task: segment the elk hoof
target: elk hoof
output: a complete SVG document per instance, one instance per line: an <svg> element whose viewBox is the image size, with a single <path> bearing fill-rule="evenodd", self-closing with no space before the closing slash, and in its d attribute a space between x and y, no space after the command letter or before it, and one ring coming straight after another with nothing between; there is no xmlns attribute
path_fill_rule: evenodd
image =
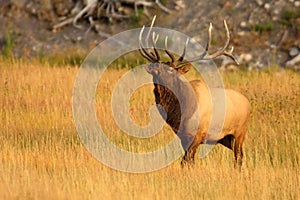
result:
<svg viewBox="0 0 300 200"><path fill-rule="evenodd" d="M186 160L184 158L181 162L181 167L184 168L190 168L194 166L194 161L192 160Z"/></svg>

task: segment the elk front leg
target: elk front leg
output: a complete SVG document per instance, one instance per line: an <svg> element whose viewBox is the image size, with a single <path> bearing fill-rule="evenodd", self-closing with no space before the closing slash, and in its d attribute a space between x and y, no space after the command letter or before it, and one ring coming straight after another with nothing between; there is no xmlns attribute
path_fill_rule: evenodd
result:
<svg viewBox="0 0 300 200"><path fill-rule="evenodd" d="M181 162L181 164L182 166L189 165L193 163L192 154L190 147L193 142L194 138L194 135L187 133L178 133L178 137L180 138L181 142L181 144L185 152L185 154Z"/></svg>
<svg viewBox="0 0 300 200"><path fill-rule="evenodd" d="M185 154L181 162L182 167L189 165L187 166L194 164L194 157L197 149L201 142L201 140L197 135L195 136L191 134L185 134L181 136L179 136L181 140L182 147L184 148L185 152Z"/></svg>

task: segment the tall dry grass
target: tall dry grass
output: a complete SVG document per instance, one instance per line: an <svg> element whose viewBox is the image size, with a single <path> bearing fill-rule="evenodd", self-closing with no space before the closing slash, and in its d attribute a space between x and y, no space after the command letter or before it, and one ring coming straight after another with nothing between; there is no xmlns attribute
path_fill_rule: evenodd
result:
<svg viewBox="0 0 300 200"><path fill-rule="evenodd" d="M110 169L94 159L83 147L76 132L72 116L72 91L78 67L54 67L36 62L29 63L20 61L7 62L1 60L0 65L0 199L150 199L283 199L300 199L300 162L299 158L300 150L300 75L294 72L279 70L256 72L235 72L222 74L226 86L237 90L244 94L251 100L252 110L249 132L244 144L244 164L241 174L233 168L233 153L222 146L217 145L211 153L203 159L196 159L196 166L192 169L181 169L179 160L159 171L143 174L129 174ZM148 140L134 139L124 135L118 128L110 115L109 104L109 94L117 77L126 71L110 69L106 74L101 86L106 87L107 93L105 97L97 96L97 112L99 121L109 133L108 137L121 147L133 151L149 151L165 144L173 135L168 127L155 137ZM151 85L136 91L131 100L131 114L134 121L141 124L146 123L148 109L154 102ZM102 112L106 112L105 118L101 117Z"/></svg>

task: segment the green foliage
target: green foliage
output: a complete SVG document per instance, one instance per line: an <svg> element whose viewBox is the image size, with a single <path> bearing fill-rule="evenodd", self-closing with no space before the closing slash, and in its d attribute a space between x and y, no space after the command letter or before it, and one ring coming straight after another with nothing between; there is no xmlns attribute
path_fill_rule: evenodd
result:
<svg viewBox="0 0 300 200"><path fill-rule="evenodd" d="M13 57L13 53L12 51L15 43L14 38L10 32L11 31L6 31L5 38L5 43L3 48L2 49L2 56L5 58L11 58Z"/></svg>
<svg viewBox="0 0 300 200"><path fill-rule="evenodd" d="M168 4L167 3L167 0L161 0L160 2L164 5Z"/></svg>
<svg viewBox="0 0 300 200"><path fill-rule="evenodd" d="M130 17L130 23L133 28L137 28L141 26L140 25L141 18L143 14L143 9L138 9L137 13L133 13Z"/></svg>
<svg viewBox="0 0 300 200"><path fill-rule="evenodd" d="M282 25L291 26L294 24L296 19L300 17L300 9L296 10L285 9L283 13L281 19L279 21Z"/></svg>
<svg viewBox="0 0 300 200"><path fill-rule="evenodd" d="M275 27L272 21L267 21L269 22L259 23L255 24L253 27L253 29L254 31L262 33L263 32L270 32L274 30L275 28Z"/></svg>

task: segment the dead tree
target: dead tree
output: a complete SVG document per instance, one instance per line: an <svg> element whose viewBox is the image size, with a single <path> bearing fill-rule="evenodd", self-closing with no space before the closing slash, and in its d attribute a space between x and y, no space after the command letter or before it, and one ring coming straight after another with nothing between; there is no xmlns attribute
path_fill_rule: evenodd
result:
<svg viewBox="0 0 300 200"><path fill-rule="evenodd" d="M82 18L88 18L90 25L90 29L95 26L95 19L100 19L101 16L105 16L111 21L114 19L125 19L131 17L123 12L124 5L130 5L134 8L136 15L138 11L138 7L142 7L145 9L148 7L153 7L157 6L166 13L172 12L167 8L158 0L81 0L76 2L76 4L72 10L70 16L58 23L53 26L53 30L61 28L69 24L71 24L75 27L80 29L83 26L78 25L78 21ZM104 32L102 36L107 36Z"/></svg>

